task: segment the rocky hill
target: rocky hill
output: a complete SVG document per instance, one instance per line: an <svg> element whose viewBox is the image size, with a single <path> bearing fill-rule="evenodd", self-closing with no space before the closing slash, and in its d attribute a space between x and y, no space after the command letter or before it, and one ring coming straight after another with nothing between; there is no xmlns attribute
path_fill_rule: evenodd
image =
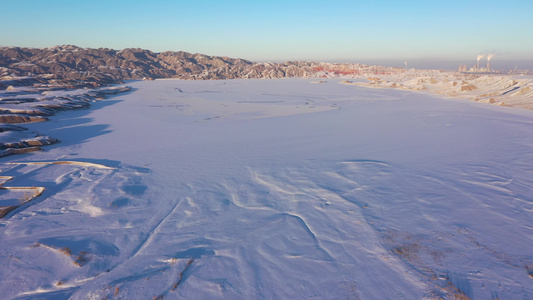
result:
<svg viewBox="0 0 533 300"><path fill-rule="evenodd" d="M174 78L199 80L212 79L260 78L307 77L330 77L334 76L390 74L401 72L403 69L355 64L338 64L309 62L255 63L248 60L188 53L184 52L169 52L155 53L149 50L128 48L120 51L106 48L93 49L67 45L47 48L0 47L0 75L4 80L22 76L39 77L62 85L69 84L96 86L118 82L129 79L141 79Z"/></svg>

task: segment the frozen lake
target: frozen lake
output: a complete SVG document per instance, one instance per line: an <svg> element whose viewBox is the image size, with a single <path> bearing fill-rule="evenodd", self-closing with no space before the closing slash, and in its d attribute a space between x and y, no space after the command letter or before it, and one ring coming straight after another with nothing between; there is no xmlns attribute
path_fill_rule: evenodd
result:
<svg viewBox="0 0 533 300"><path fill-rule="evenodd" d="M40 152L1 158L0 175L12 177L4 186L45 187L43 194L0 219L0 286L6 299L163 299L433 299L532 299L533 291L533 112L405 91L367 88L340 84L338 79L316 84L310 79L191 81L165 80L128 82L133 91L93 104L92 109L62 112L47 122L30 124L26 127L63 141ZM1 202L25 197L20 190L6 189Z"/></svg>

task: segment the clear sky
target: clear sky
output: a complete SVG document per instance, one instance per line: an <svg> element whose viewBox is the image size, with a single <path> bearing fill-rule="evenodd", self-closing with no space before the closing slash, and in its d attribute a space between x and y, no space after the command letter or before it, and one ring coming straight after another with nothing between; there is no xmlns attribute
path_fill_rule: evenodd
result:
<svg viewBox="0 0 533 300"><path fill-rule="evenodd" d="M481 1L430 0L414 1L370 0L334 1L248 0L190 1L153 0L147 1L129 0L0 0L0 46L45 47L64 44L72 44L82 47L121 49L131 47L143 48L158 52L170 50L243 58L255 61L313 60L332 61L435 59L455 60L474 59L479 53L495 53L503 59L533 59L533 0Z"/></svg>

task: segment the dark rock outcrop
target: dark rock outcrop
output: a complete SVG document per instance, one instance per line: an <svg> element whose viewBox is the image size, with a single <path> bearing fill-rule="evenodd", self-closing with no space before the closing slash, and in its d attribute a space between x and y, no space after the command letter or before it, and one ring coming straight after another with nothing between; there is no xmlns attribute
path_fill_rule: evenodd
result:
<svg viewBox="0 0 533 300"><path fill-rule="evenodd" d="M0 123L14 124L19 123L28 123L39 122L48 120L47 118L43 117L35 117L26 115L16 114L0 114Z"/></svg>

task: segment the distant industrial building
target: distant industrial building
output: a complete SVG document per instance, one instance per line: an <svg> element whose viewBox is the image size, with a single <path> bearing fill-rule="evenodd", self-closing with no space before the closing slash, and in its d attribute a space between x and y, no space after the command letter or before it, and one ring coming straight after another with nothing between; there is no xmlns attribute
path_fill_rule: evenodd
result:
<svg viewBox="0 0 533 300"><path fill-rule="evenodd" d="M486 67L480 67L479 63L482 58L486 56L482 54L477 56L477 60L477 64L476 64L469 68L468 67L467 65L460 65L458 69L459 72L466 73L493 73L493 72L490 67L490 60L495 56L494 54L490 54L486 55L487 59L487 62Z"/></svg>

